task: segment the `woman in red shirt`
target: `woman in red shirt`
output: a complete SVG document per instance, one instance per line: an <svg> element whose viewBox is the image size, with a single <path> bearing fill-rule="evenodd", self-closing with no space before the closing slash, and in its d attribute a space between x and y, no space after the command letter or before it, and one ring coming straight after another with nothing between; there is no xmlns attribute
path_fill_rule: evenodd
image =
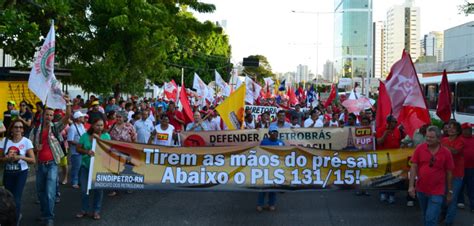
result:
<svg viewBox="0 0 474 226"><path fill-rule="evenodd" d="M453 179L452 180L452 190L448 191L452 196L452 201L449 203L444 203L443 212L446 212L446 216L445 221L446 225L452 225L456 214L457 206L457 200L461 190L464 173L464 156L463 152L464 148L464 141L461 136L462 132L461 125L455 121L450 121L448 128L448 136L441 139L441 144L451 152L454 162L455 169L452 172Z"/></svg>

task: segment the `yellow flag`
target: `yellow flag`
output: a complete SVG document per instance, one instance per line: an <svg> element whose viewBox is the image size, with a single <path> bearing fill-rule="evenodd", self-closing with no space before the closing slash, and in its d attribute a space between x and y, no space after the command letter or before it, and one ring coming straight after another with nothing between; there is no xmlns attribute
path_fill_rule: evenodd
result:
<svg viewBox="0 0 474 226"><path fill-rule="evenodd" d="M226 125L230 130L240 129L242 126L244 118L244 110L245 104L246 86L244 82L242 85L227 98L220 104L216 108L222 119Z"/></svg>
<svg viewBox="0 0 474 226"><path fill-rule="evenodd" d="M274 95L278 95L279 93L280 80L278 79L277 78L274 86Z"/></svg>

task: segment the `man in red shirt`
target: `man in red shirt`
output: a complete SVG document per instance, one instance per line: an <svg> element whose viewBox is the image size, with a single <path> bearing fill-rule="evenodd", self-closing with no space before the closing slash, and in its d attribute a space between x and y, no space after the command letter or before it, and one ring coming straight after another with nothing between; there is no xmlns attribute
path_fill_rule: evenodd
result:
<svg viewBox="0 0 474 226"><path fill-rule="evenodd" d="M470 209L474 214L474 138L472 135L472 128L470 123L463 123L461 127L462 129L462 136L464 140L464 171L463 188L467 189L467 192L469 200ZM458 200L458 206L464 207L465 202L464 201L464 193L462 188Z"/></svg>
<svg viewBox="0 0 474 226"><path fill-rule="evenodd" d="M446 198L449 203L452 199L453 192L452 189L452 171L454 168L454 164L452 156L449 150L440 145L441 132L440 129L435 126L431 126L427 128L426 137L426 142L418 146L413 154L411 161L412 165L410 171L409 187L408 192L411 197L415 198L415 194L418 198L423 215L423 224L426 226L434 226L438 225L438 217L440 214L444 196L446 193L445 188L448 187L448 192ZM415 178L417 178L416 185L416 190L415 187Z"/></svg>
<svg viewBox="0 0 474 226"><path fill-rule="evenodd" d="M61 160L65 155L59 142L62 142L60 133L68 124L71 113L71 104L68 96L64 96L64 99L67 103L65 116L60 120L56 122L53 122L54 114L54 109L48 108L44 109L44 117L42 125L30 134L30 140L32 140L37 156L36 182L36 186L40 203L42 225L53 225L54 215L54 209L56 197L56 193L58 178L58 166Z"/></svg>
<svg viewBox="0 0 474 226"><path fill-rule="evenodd" d="M169 123L174 127L176 132L179 132L183 130L183 127L185 123L184 120L183 114L178 110L176 110L176 106L174 102L170 101L169 105L168 106L168 110L166 114L167 114L170 121Z"/></svg>
<svg viewBox="0 0 474 226"><path fill-rule="evenodd" d="M400 148L400 146L401 136L399 127L397 127L397 120L393 115L389 115L386 120L387 120L387 126L384 130L376 131L377 145L377 150L384 149L396 149Z"/></svg>
<svg viewBox="0 0 474 226"><path fill-rule="evenodd" d="M401 136L399 127L397 127L397 120L393 115L389 115L386 120L387 122L387 127L382 130L376 131L377 145L377 150L386 149L396 149L400 148ZM389 204L395 204L395 192L380 192L380 201L383 202L387 200ZM386 199L388 195L388 200Z"/></svg>
<svg viewBox="0 0 474 226"><path fill-rule="evenodd" d="M448 137L443 137L441 141L442 145L451 152L453 159L455 168L453 169L452 174L453 179L452 180L452 197L454 201L448 204L444 203L443 213L446 213L445 221L446 225L452 225L457 211L457 201L461 190L464 173L464 153L463 155L464 147L464 141L461 135L462 133L461 125L455 121L450 121L448 128Z"/></svg>

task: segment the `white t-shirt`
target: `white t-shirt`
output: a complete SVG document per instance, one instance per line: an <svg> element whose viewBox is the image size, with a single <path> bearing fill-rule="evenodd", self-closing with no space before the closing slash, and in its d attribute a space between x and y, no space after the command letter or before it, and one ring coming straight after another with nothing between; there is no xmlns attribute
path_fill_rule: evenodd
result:
<svg viewBox="0 0 474 226"><path fill-rule="evenodd" d="M249 123L246 121L244 121L244 125L245 129L254 129L256 128L255 123L255 122L253 119L251 123Z"/></svg>
<svg viewBox="0 0 474 226"><path fill-rule="evenodd" d="M302 127L298 124L295 125L291 124L290 128L300 128Z"/></svg>
<svg viewBox="0 0 474 226"><path fill-rule="evenodd" d="M161 125L158 125L154 127L157 134L154 140L154 144L159 145L168 146L172 146L173 139L172 138L173 132L175 128L171 125L168 125L168 127L166 130L162 130L161 127Z"/></svg>
<svg viewBox="0 0 474 226"><path fill-rule="evenodd" d="M339 127L339 122L337 121L330 120L329 125L329 127Z"/></svg>
<svg viewBox="0 0 474 226"><path fill-rule="evenodd" d="M12 140L8 139L6 147L5 144L5 137L0 143L0 149L6 148L7 149L2 152L6 153L3 155L9 155L7 154L11 152L15 152L18 154L16 155L26 156L26 154L29 149L33 149L33 145L31 141L27 138L23 137L18 143L14 143ZM5 170L19 170L23 171L28 169L28 165L26 161L22 160L18 160L18 161L10 163L11 162L6 162L5 165Z"/></svg>
<svg viewBox="0 0 474 226"><path fill-rule="evenodd" d="M304 127L306 128L310 127L313 123L314 122L311 118L307 118L309 119L306 119L304 123ZM318 119L314 125L313 128L323 127L324 125L322 120L320 119Z"/></svg>
<svg viewBox="0 0 474 226"><path fill-rule="evenodd" d="M212 122L217 126L216 130L222 130L221 125L221 118L220 116L216 116L216 117L212 119Z"/></svg>
<svg viewBox="0 0 474 226"><path fill-rule="evenodd" d="M80 136L82 136L86 131L84 126L82 123L78 124L76 123L74 123L70 126L69 126L67 134L67 141L72 141L76 143L79 143ZM73 154L80 154L78 153L77 152L76 145L69 145L69 147L72 155ZM76 128L77 126L77 130ZM79 135L78 133L79 131Z"/></svg>
<svg viewBox="0 0 474 226"><path fill-rule="evenodd" d="M146 144L148 141L150 137L151 133L154 129L154 127L153 122L149 120L144 120L146 121L139 119L141 120L136 121L134 125L135 129L137 133L137 143L141 143Z"/></svg>
<svg viewBox="0 0 474 226"><path fill-rule="evenodd" d="M128 113L127 120L128 118L127 122L131 122L132 120L132 118L135 113L134 111L129 111Z"/></svg>

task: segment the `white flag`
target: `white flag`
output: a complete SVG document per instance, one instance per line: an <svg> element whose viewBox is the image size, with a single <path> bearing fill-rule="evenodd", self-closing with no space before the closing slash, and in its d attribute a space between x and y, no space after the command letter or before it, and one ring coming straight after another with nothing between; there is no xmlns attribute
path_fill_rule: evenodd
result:
<svg viewBox="0 0 474 226"><path fill-rule="evenodd" d="M202 81L197 73L194 73L193 88L194 89L195 89L199 97L200 98L204 98L208 96L208 88L206 84Z"/></svg>
<svg viewBox="0 0 474 226"><path fill-rule="evenodd" d="M270 88L274 85L275 81L274 83L273 78L269 77L265 78L264 77L265 85L270 87Z"/></svg>
<svg viewBox="0 0 474 226"><path fill-rule="evenodd" d="M255 83L250 77L246 76L245 78L246 90L246 94L245 101L251 103L249 104L253 104L256 99L260 96L260 92L262 88L259 84Z"/></svg>
<svg viewBox="0 0 474 226"><path fill-rule="evenodd" d="M54 23L52 23L51 27L43 44L41 48L37 54L37 58L35 60L30 73L28 84L29 89L33 91L39 98L42 102L47 104L47 106L52 108L59 109L65 109L66 104L63 98L63 94L61 90L61 84L56 78L54 74L55 43L55 36Z"/></svg>
<svg viewBox="0 0 474 226"><path fill-rule="evenodd" d="M228 84L224 81L219 73L215 69L215 82L218 87L220 87L222 95L225 96L230 96L230 88Z"/></svg>
<svg viewBox="0 0 474 226"><path fill-rule="evenodd" d="M242 84L242 82L239 78L237 69L233 69L231 77L229 81L229 83L232 89L235 90L239 88Z"/></svg>
<svg viewBox="0 0 474 226"><path fill-rule="evenodd" d="M214 102L215 98L215 94L216 96L214 89L210 88L212 87L207 86L208 90L207 95L205 98L206 99L210 102L212 102L210 103Z"/></svg>

